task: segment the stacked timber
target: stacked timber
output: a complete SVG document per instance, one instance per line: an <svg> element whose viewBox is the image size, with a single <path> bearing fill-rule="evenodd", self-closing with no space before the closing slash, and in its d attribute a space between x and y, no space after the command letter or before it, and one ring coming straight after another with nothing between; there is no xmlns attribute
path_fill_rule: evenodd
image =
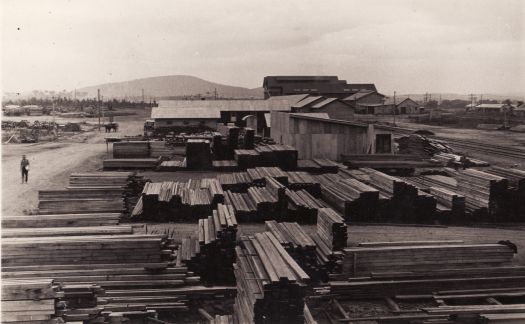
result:
<svg viewBox="0 0 525 324"><path fill-rule="evenodd" d="M205 283L210 284L231 284L235 282L235 278L233 272L233 264L235 261L235 249L237 229L237 221L234 214L233 208L230 206L219 204L213 214L206 219L199 219L197 234L198 240L199 250L195 259L188 263L188 268L198 274Z"/></svg>
<svg viewBox="0 0 525 324"><path fill-rule="evenodd" d="M186 168L186 159L182 159L184 160L176 161L162 161L158 168L159 171L178 171L185 170Z"/></svg>
<svg viewBox="0 0 525 324"><path fill-rule="evenodd" d="M286 187L281 183L275 179L271 177L265 177L265 182L266 186L265 187L275 198L276 196L278 201L277 206L277 212L274 219L286 218L288 209L288 201L286 195Z"/></svg>
<svg viewBox="0 0 525 324"><path fill-rule="evenodd" d="M150 158L150 143L147 141L123 141L121 142L117 142L113 143L113 159L129 159Z"/></svg>
<svg viewBox="0 0 525 324"><path fill-rule="evenodd" d="M279 211L279 201L277 196L273 195L271 191L266 188L250 187L247 192L247 195L253 204L256 208L257 214L257 220L263 220L270 219L274 217L275 213Z"/></svg>
<svg viewBox="0 0 525 324"><path fill-rule="evenodd" d="M258 168L250 168L246 170L246 172L251 181L251 183L255 186L263 187L265 184L264 180L264 176L260 174L260 172L256 169Z"/></svg>
<svg viewBox="0 0 525 324"><path fill-rule="evenodd" d="M247 172L235 172L230 174L219 174L217 177L222 186L223 190L229 190L233 192L246 192L249 187L252 186L252 181L250 177Z"/></svg>
<svg viewBox="0 0 525 324"><path fill-rule="evenodd" d="M2 323L63 323L63 319L57 316L57 311L56 304L59 298L63 297L63 293L58 285L54 284L52 279L29 278L25 280L11 279L2 279L2 310L1 315Z"/></svg>
<svg viewBox="0 0 525 324"><path fill-rule="evenodd" d="M200 188L203 189L208 189L212 200L212 204L213 206L217 206L217 204L225 202L224 201L224 192L220 183L218 179L214 178L206 178L201 180L201 184Z"/></svg>
<svg viewBox="0 0 525 324"><path fill-rule="evenodd" d="M231 205L234 211L236 219L240 222L250 222L258 220L257 208L247 193L237 193L227 190L225 193L225 205Z"/></svg>
<svg viewBox="0 0 525 324"><path fill-rule="evenodd" d="M260 158L260 165L263 166L276 166L277 164L276 156L273 151L272 149L265 145L258 145L255 147L255 151L259 154Z"/></svg>
<svg viewBox="0 0 525 324"><path fill-rule="evenodd" d="M319 232L311 234L312 238L316 244L316 253L318 262L323 268L325 274L329 277L322 278L325 282L329 279L331 275L337 274L341 274L343 269L342 267L343 265L344 253L341 251L335 250L331 248Z"/></svg>
<svg viewBox="0 0 525 324"><path fill-rule="evenodd" d="M134 229L130 226L118 225L120 226L96 226L74 227L50 227L36 228L30 227L4 228L1 234L2 238L38 237L47 236L67 236L90 235L109 235L132 234Z"/></svg>
<svg viewBox="0 0 525 324"><path fill-rule="evenodd" d="M298 160L297 163L297 170L300 171L316 174L318 174L322 173L321 170L321 166L313 161L314 160Z"/></svg>
<svg viewBox="0 0 525 324"><path fill-rule="evenodd" d="M166 245L166 240L159 236L143 235L118 235L118 239L112 235L84 235L86 236L42 237L27 238L23 237L2 239L2 266L23 266L35 264L84 264L107 263L136 262L158 262L162 261L161 249ZM55 253L58 249L62 253Z"/></svg>
<svg viewBox="0 0 525 324"><path fill-rule="evenodd" d="M459 171L447 168L446 170L448 174L456 179L457 184L456 186L459 191L471 197L475 198L479 197L488 201L488 211L491 221L499 221L498 216L506 213L506 197L508 186L508 180L502 177L481 171L470 169Z"/></svg>
<svg viewBox="0 0 525 324"><path fill-rule="evenodd" d="M97 212L108 213L124 213L126 209L122 196L117 198L87 198L67 199L57 200L59 199L49 200L40 200L38 206L38 213L43 215L48 214L73 213L81 214L82 213L93 213Z"/></svg>
<svg viewBox="0 0 525 324"><path fill-rule="evenodd" d="M313 162L319 165L321 174L322 173L337 173L339 168L338 164L331 160L327 159L317 158L318 159L313 159Z"/></svg>
<svg viewBox="0 0 525 324"><path fill-rule="evenodd" d="M89 173L72 173L69 178L69 185L66 189L85 189L106 187L107 189L116 188L125 188L130 186L134 183L143 181L143 177L133 172L91 172Z"/></svg>
<svg viewBox="0 0 525 324"><path fill-rule="evenodd" d="M154 169L160 164L160 160L156 158L122 158L118 159L103 159L103 170L123 170L136 169L141 170Z"/></svg>
<svg viewBox="0 0 525 324"><path fill-rule="evenodd" d="M182 215L189 215L195 219L205 217L211 213L212 203L212 198L208 189L187 189L182 192Z"/></svg>
<svg viewBox="0 0 525 324"><path fill-rule="evenodd" d="M318 210L317 223L317 233L319 236L326 244L331 250L342 250L347 244L348 236L347 231L347 227L342 217L330 208L322 208Z"/></svg>
<svg viewBox="0 0 525 324"><path fill-rule="evenodd" d="M322 198L343 214L346 221L365 222L372 222L378 220L378 209L379 191L374 188L355 179L343 179L334 175L331 177L327 175L323 175L317 177L322 186L321 193Z"/></svg>
<svg viewBox="0 0 525 324"><path fill-rule="evenodd" d="M263 178L268 177L272 178L276 180L282 184L286 186L288 183L288 178L286 173L282 171L279 167L259 167L255 168L257 171Z"/></svg>
<svg viewBox="0 0 525 324"><path fill-rule="evenodd" d="M244 148L249 150L254 149L254 144L255 130L251 128L245 128L244 131Z"/></svg>
<svg viewBox="0 0 525 324"><path fill-rule="evenodd" d="M525 171L511 168L505 168L493 166L485 172L508 179L509 186L506 197L507 205L508 206L506 214L508 221L516 221L521 222L525 220Z"/></svg>
<svg viewBox="0 0 525 324"><path fill-rule="evenodd" d="M288 217L300 223L304 223L315 224L318 216L318 210L325 207L324 203L312 196L308 191L304 190L300 190L294 191L286 189L286 195L288 202Z"/></svg>
<svg viewBox="0 0 525 324"><path fill-rule="evenodd" d="M196 170L206 170L211 168L212 162L210 146L210 142L208 140L196 139L191 139L186 142L186 153L187 169Z"/></svg>
<svg viewBox="0 0 525 324"><path fill-rule="evenodd" d="M284 170L295 170L297 167L298 152L295 148L289 145L268 145L268 148L273 151L273 155L275 156L275 160L276 164L272 166L277 166Z"/></svg>
<svg viewBox="0 0 525 324"><path fill-rule="evenodd" d="M237 295L234 307L234 315L237 323L304 323L304 300L310 280L308 276L279 243L273 234L266 232L257 234L249 237L245 236L241 237L240 245L235 248L237 260L234 270L237 284Z"/></svg>
<svg viewBox="0 0 525 324"><path fill-rule="evenodd" d="M313 281L318 281L322 278L324 278L323 270L317 259L316 250L316 244L308 234L303 229L298 223L285 222L279 223L275 221L265 221L266 231L271 232L288 253L308 275Z"/></svg>
<svg viewBox="0 0 525 324"><path fill-rule="evenodd" d="M512 246L505 244L443 244L429 245L416 243L412 245L401 245L370 247L357 247L344 249L345 256L343 269L345 275L352 277L360 277L373 275L374 273L405 272L423 273L437 268L444 269L455 269L494 266L502 266L510 264L515 252Z"/></svg>
<svg viewBox="0 0 525 324"><path fill-rule="evenodd" d="M173 147L171 146L167 146L165 141L150 141L149 144L150 149L149 156L149 157L154 158L165 157L169 158L173 156L175 151Z"/></svg>
<svg viewBox="0 0 525 324"><path fill-rule="evenodd" d="M227 156L230 160L234 157L234 152L238 147L239 140L240 128L235 126L228 126L227 145Z"/></svg>
<svg viewBox="0 0 525 324"><path fill-rule="evenodd" d="M90 226L110 226L118 224L121 216L119 213L99 213L95 214L69 214L47 215L2 216L2 228L34 228L57 227L72 227L79 226L77 227Z"/></svg>
<svg viewBox="0 0 525 324"><path fill-rule="evenodd" d="M253 168L259 166L260 164L260 157L258 152L254 150L242 149L238 149L234 150L234 158L238 165L240 169L245 170L249 168Z"/></svg>
<svg viewBox="0 0 525 324"><path fill-rule="evenodd" d="M234 160L215 160L212 162L213 170L217 171L226 172L231 172L238 171L239 168L237 162Z"/></svg>
<svg viewBox="0 0 525 324"><path fill-rule="evenodd" d="M421 135L415 134L410 135L399 140L399 146L400 152L406 154L410 154L422 156L431 156L436 153L443 152L451 153L453 150L441 141L435 140Z"/></svg>
<svg viewBox="0 0 525 324"><path fill-rule="evenodd" d="M379 170L386 170L390 171L395 169L397 173L412 173L417 168L430 168L443 166L443 163L429 159L422 159L421 156L412 154L354 154L350 155L342 155L343 164L353 169L363 167L373 168Z"/></svg>
<svg viewBox="0 0 525 324"><path fill-rule="evenodd" d="M313 176L306 172L298 171L290 171L285 173L288 179L288 183L287 187L290 189L295 191L300 190L305 190L318 199L321 195L321 186L317 180Z"/></svg>

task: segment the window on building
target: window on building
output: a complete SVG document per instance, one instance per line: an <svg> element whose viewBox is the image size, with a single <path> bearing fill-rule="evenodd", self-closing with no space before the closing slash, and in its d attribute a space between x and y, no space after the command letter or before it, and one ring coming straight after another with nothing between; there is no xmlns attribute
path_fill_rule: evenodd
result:
<svg viewBox="0 0 525 324"><path fill-rule="evenodd" d="M173 123L173 121L171 120L169 120L167 121L166 122L167 125L172 125Z"/></svg>
<svg viewBox="0 0 525 324"><path fill-rule="evenodd" d="M376 137L375 143L376 148L376 152L374 152L378 154L385 153L391 153L391 134L377 134Z"/></svg>

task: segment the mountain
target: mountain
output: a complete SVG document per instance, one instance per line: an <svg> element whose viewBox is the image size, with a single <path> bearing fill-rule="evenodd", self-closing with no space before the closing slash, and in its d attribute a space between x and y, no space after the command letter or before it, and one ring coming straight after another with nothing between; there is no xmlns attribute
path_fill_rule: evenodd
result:
<svg viewBox="0 0 525 324"><path fill-rule="evenodd" d="M110 83L76 89L76 95L77 99L97 97L97 89L100 89L101 95L104 99L111 98L115 98L120 99L124 98L131 99L140 99L142 96L142 89L144 89L144 95L146 99L153 98L157 100L170 98L201 95L207 97L213 97L215 89L219 98L263 98L263 88L250 89L242 87L231 86L210 82L196 77L184 75L173 75L171 76L164 76L145 78L122 82Z"/></svg>

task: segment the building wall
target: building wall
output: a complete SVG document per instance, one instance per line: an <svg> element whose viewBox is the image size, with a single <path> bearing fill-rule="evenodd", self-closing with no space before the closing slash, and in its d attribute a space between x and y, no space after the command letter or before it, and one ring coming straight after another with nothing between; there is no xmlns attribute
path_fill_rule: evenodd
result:
<svg viewBox="0 0 525 324"><path fill-rule="evenodd" d="M384 103L384 97L383 97L377 93L374 92L374 93L368 95L357 100L357 104L380 104ZM350 103L354 103L354 101L349 101Z"/></svg>
<svg viewBox="0 0 525 324"><path fill-rule="evenodd" d="M293 118L287 112L271 112L271 136L276 142L294 146L298 151L299 159L326 158L339 161L342 154L365 154L375 152L375 136L378 132L373 125L363 126L339 123L328 120L312 120L301 118ZM385 131L378 131L381 133L389 133Z"/></svg>
<svg viewBox="0 0 525 324"><path fill-rule="evenodd" d="M400 104L398 106L398 113L402 114L402 109L404 106L406 110L406 114L413 114L418 113L417 106L418 108L418 104L413 102L409 100L405 100Z"/></svg>
<svg viewBox="0 0 525 324"><path fill-rule="evenodd" d="M354 114L355 108L352 107L340 101L335 101L326 105L321 108L313 109L315 108L305 107L295 109L295 112L304 113L327 113L331 119L348 120L354 120Z"/></svg>
<svg viewBox="0 0 525 324"><path fill-rule="evenodd" d="M160 128L166 127L183 126L206 126L213 129L217 129L217 125L218 121L214 119L155 119L155 129Z"/></svg>

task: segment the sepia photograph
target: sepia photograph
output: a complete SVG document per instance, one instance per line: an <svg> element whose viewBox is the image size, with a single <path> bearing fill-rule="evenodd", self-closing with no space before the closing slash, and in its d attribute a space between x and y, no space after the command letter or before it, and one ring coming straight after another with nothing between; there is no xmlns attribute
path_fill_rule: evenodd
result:
<svg viewBox="0 0 525 324"><path fill-rule="evenodd" d="M525 324L525 0L280 0L0 0L1 183L0 234L0 323L23 324Z"/></svg>

